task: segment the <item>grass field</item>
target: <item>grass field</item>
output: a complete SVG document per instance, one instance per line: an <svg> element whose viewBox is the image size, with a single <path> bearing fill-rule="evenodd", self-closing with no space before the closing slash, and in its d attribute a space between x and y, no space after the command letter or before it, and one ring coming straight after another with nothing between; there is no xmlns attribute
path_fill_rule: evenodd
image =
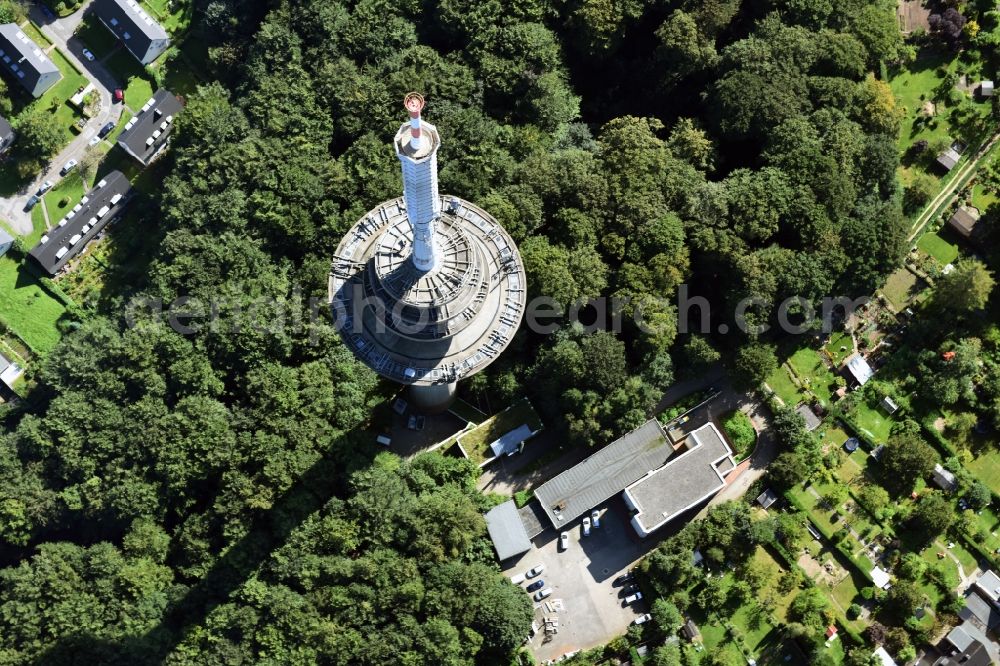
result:
<svg viewBox="0 0 1000 666"><path fill-rule="evenodd" d="M902 310L915 300L927 287L927 283L902 266L889 276L882 291L897 311Z"/></svg>
<svg viewBox="0 0 1000 666"><path fill-rule="evenodd" d="M832 333L829 343L824 347L835 367L839 367L847 357L851 355L854 351L853 341L850 334L844 331ZM841 347L847 348L841 351Z"/></svg>
<svg viewBox="0 0 1000 666"><path fill-rule="evenodd" d="M151 16L159 22L167 32L174 36L186 30L190 24L193 17L193 0L142 0L141 4Z"/></svg>
<svg viewBox="0 0 1000 666"><path fill-rule="evenodd" d="M799 390L792 380L786 367L782 364L767 378L766 382L779 398L788 406L793 406L798 403L801 397Z"/></svg>
<svg viewBox="0 0 1000 666"><path fill-rule="evenodd" d="M50 223L54 227L82 198L86 189L80 171L76 169L58 182L51 190L44 195L44 200ZM36 230L38 225L36 220Z"/></svg>
<svg viewBox="0 0 1000 666"><path fill-rule="evenodd" d="M972 199L972 205L977 208L981 212L985 212L987 208L997 203L999 199L993 192L986 189L981 184L977 183L973 188Z"/></svg>
<svg viewBox="0 0 1000 666"><path fill-rule="evenodd" d="M894 420L879 408L872 408L862 400L852 409L850 415L867 436L877 443L884 443L888 438Z"/></svg>
<svg viewBox="0 0 1000 666"><path fill-rule="evenodd" d="M983 450L978 450L974 459L965 465L969 470L995 493L1000 493L1000 451L994 448L990 448Z"/></svg>
<svg viewBox="0 0 1000 666"><path fill-rule="evenodd" d="M916 244L919 249L932 257L943 266L953 262L957 259L959 252L958 247L944 239L937 233L930 232L925 234L918 239Z"/></svg>
<svg viewBox="0 0 1000 666"><path fill-rule="evenodd" d="M833 374L817 351L808 347L803 347L794 352L788 360L789 363L805 386L818 396L825 405L829 405L832 394L831 387L835 378Z"/></svg>
<svg viewBox="0 0 1000 666"><path fill-rule="evenodd" d="M66 311L66 307L45 289L27 266L21 264L8 256L2 256L0 260L0 317L13 332L26 343L33 353L44 355L57 344L61 336L57 323Z"/></svg>

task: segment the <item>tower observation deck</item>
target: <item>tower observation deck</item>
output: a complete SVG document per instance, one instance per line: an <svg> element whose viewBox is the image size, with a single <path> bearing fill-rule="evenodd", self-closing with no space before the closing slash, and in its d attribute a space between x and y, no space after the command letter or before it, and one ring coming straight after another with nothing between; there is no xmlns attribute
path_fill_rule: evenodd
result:
<svg viewBox="0 0 1000 666"><path fill-rule="evenodd" d="M343 338L359 359L384 377L411 386L411 398L418 408L429 412L446 408L454 395L456 382L483 369L507 347L519 327L526 303L526 277L515 242L489 213L460 197L438 194L437 153L441 141L436 128L420 118L424 99L412 92L404 102L411 119L395 135L394 148L403 172L403 197L381 203L361 218L340 242L333 260L329 281L329 302Z"/></svg>

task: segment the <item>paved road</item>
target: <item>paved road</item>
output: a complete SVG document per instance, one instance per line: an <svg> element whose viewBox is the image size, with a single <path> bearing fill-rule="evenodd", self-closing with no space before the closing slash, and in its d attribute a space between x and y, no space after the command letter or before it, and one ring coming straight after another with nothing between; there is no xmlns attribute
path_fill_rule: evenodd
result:
<svg viewBox="0 0 1000 666"><path fill-rule="evenodd" d="M89 142L105 123L119 121L123 105L113 103L113 90L122 86L100 62L89 62L82 55L83 44L73 36L91 2L87 1L74 15L59 19L47 19L38 6L31 6L30 17L41 29L42 34L59 48L65 57L82 72L84 76L99 92L101 102L99 111L76 138L50 161L48 167L20 191L11 197L0 199L0 216L6 219L18 233L26 235L32 232L32 224L30 212L24 210L27 201L45 179L59 180L59 171L69 159L80 160L89 148Z"/></svg>

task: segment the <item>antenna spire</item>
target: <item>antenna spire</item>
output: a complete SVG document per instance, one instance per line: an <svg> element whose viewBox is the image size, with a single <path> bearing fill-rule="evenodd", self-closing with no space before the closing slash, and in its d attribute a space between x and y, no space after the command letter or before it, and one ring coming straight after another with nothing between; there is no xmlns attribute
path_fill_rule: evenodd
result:
<svg viewBox="0 0 1000 666"><path fill-rule="evenodd" d="M415 92L409 92L404 99L404 106L407 110L410 116L411 138L410 145L413 150L419 150L421 143L421 112L424 107L425 103L423 96Z"/></svg>

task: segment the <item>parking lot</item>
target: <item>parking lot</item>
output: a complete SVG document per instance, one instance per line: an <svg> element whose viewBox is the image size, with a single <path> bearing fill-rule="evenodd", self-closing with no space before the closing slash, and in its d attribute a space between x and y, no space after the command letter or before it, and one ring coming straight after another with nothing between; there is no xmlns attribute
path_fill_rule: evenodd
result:
<svg viewBox="0 0 1000 666"><path fill-rule="evenodd" d="M523 587L540 578L545 581L544 587L553 589L551 596L535 605L535 622L540 629L530 643L539 662L556 658L568 652L594 647L624 633L631 622L647 610L643 601L625 607L621 587L611 585L615 579L658 543L658 539L640 540L629 524L624 503L616 497L600 507L600 528L592 529L589 537L582 536L580 521L565 530L569 537L568 549L558 552L558 533L550 528L534 539L534 547L504 573L511 577L540 564L546 565L541 576L523 582ZM547 635L544 629L546 618L557 620L558 633Z"/></svg>

